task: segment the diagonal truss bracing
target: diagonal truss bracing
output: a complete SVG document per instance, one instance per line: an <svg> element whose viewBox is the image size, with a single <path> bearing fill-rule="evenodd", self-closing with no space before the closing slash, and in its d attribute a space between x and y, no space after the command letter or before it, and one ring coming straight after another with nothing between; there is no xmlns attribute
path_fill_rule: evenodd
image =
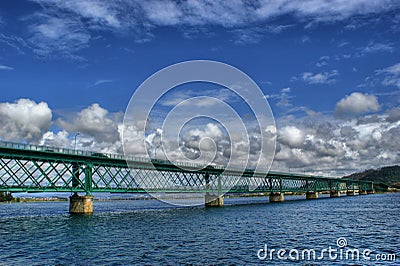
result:
<svg viewBox="0 0 400 266"><path fill-rule="evenodd" d="M357 190L373 190L373 182L358 181L274 172L264 173L259 173L249 169L242 171L232 169L226 170L220 167L207 166L199 170L195 166L192 170L186 165L185 169L165 161L154 161L143 159L126 159L121 155L107 155L80 151L66 152L61 149L22 144L18 146L0 144L0 191L19 192L85 192L89 194L97 192L217 192L221 194L228 192L244 193L253 192L292 192Z"/></svg>

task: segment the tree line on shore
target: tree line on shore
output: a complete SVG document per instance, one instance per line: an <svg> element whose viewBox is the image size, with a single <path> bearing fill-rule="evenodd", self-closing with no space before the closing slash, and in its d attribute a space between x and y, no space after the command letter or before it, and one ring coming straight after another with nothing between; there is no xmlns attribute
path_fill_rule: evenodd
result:
<svg viewBox="0 0 400 266"><path fill-rule="evenodd" d="M400 167L399 165L395 165L393 166L387 166L376 169L369 169L362 172L355 173L348 176L343 177L343 178L355 180L361 180L372 181L376 183L381 183L385 184L390 187L400 189Z"/></svg>

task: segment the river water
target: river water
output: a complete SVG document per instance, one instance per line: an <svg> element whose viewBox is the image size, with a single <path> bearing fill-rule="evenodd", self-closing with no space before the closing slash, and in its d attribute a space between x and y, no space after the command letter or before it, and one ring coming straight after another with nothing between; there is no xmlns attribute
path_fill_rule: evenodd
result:
<svg viewBox="0 0 400 266"><path fill-rule="evenodd" d="M253 198L225 199L226 207L216 208L195 207L179 208L154 200L111 201L95 202L95 213L90 216L72 216L68 214L68 202L53 202L0 204L0 265L190 265L371 265L400 265L400 193L333 198L321 198L317 200L305 200L301 197L286 197L285 203L269 204L267 198Z"/></svg>

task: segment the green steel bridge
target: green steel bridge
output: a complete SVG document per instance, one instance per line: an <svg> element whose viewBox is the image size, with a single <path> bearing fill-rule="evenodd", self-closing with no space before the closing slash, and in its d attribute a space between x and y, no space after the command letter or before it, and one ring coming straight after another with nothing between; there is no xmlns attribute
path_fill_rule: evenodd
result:
<svg viewBox="0 0 400 266"><path fill-rule="evenodd" d="M348 195L373 193L374 189L374 182L350 180L298 174L277 172L257 172L251 169L240 170L232 169L225 169L220 166L208 166L200 167L194 164L184 163L173 164L167 161L133 157L127 156L61 148L0 141L0 191L7 192L74 192L76 197L78 193L84 193L89 199L94 192L144 193L205 193L218 196L210 205L223 205L222 195L226 193L270 193L270 201L283 201L283 193L306 193L307 198L317 198L319 192L330 192L332 196L339 196L341 192L347 192Z"/></svg>

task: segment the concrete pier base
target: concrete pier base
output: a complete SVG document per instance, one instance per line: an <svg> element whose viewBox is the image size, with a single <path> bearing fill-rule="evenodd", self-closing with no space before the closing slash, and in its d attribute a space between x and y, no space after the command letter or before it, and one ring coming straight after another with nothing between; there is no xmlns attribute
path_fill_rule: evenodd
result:
<svg viewBox="0 0 400 266"><path fill-rule="evenodd" d="M330 191L330 197L340 197L340 191Z"/></svg>
<svg viewBox="0 0 400 266"><path fill-rule="evenodd" d="M69 211L70 214L92 214L93 212L93 196L80 196L77 194L73 194L75 195L70 196L70 200Z"/></svg>
<svg viewBox="0 0 400 266"><path fill-rule="evenodd" d="M310 191L306 193L306 199L318 199L318 192L314 192Z"/></svg>
<svg viewBox="0 0 400 266"><path fill-rule="evenodd" d="M356 194L354 190L347 190L346 193L347 196L355 196Z"/></svg>
<svg viewBox="0 0 400 266"><path fill-rule="evenodd" d="M219 196L216 194L212 194L206 193L205 198L205 206L208 207L220 207L224 206L224 198L223 196Z"/></svg>
<svg viewBox="0 0 400 266"><path fill-rule="evenodd" d="M367 191L365 190L359 190L359 195L367 195Z"/></svg>
<svg viewBox="0 0 400 266"><path fill-rule="evenodd" d="M271 192L269 195L269 202L271 203L280 202L284 202L284 194L279 192Z"/></svg>

